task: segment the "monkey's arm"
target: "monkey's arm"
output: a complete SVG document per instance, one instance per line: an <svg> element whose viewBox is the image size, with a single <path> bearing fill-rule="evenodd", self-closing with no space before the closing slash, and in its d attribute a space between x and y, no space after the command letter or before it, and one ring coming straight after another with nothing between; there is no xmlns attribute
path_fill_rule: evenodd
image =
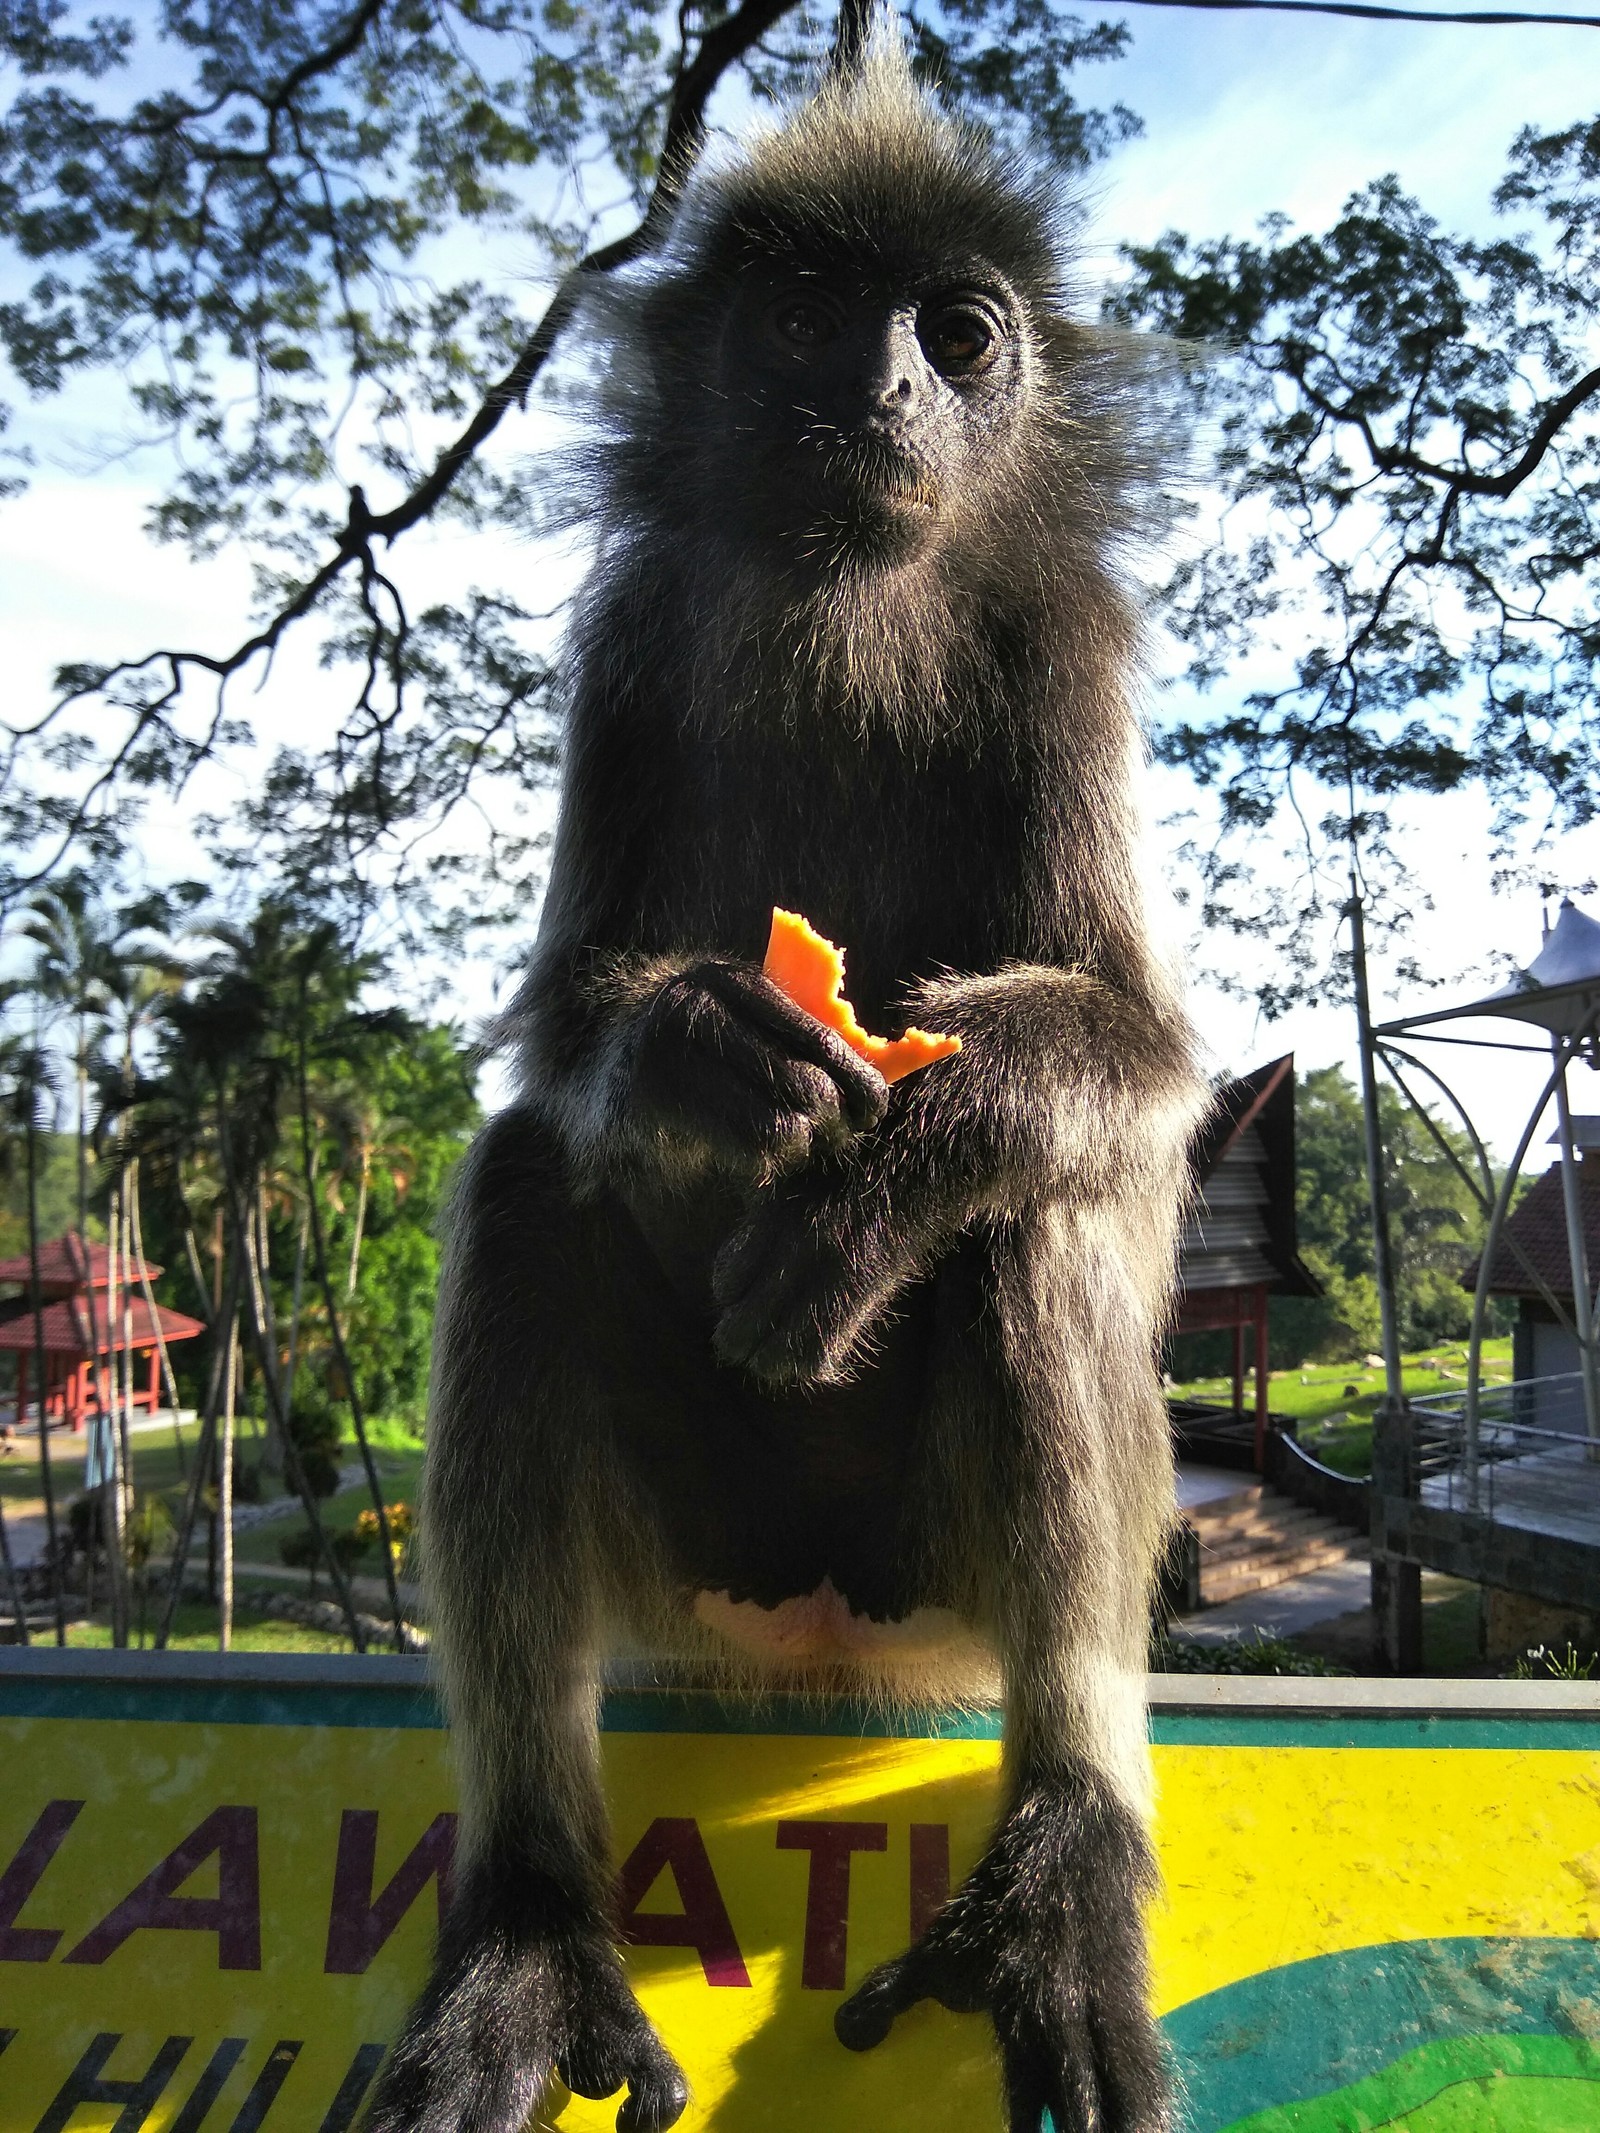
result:
<svg viewBox="0 0 1600 2133"><path fill-rule="evenodd" d="M845 1375L876 1319L899 1291L971 1223L1010 1220L1055 1200L1084 1203L1168 1186L1203 1096L1188 1026L1175 1006L1155 991L1133 995L1089 973L1021 964L991 976L942 980L920 987L907 1009L913 1020L960 1036L962 1051L896 1084L881 1128L773 1180L757 1197L749 1219L724 1250L717 1269L718 1353L773 1382L825 1381Z"/></svg>

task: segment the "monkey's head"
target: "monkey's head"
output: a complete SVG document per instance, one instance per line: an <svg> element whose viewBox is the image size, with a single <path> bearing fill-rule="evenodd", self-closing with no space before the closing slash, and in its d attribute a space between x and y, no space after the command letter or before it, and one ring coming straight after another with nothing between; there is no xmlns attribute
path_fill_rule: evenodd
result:
<svg viewBox="0 0 1600 2133"><path fill-rule="evenodd" d="M1107 469L1104 383L1096 387L1095 337L1067 317L1057 216L1042 189L1008 171L984 138L946 116L915 84L899 43L880 34L857 71L828 85L782 127L693 183L664 262L644 286L628 329L640 395L619 503L658 525L676 519L803 582L894 573L957 551L967 581L985 553L1015 560L1024 528L1048 548L1064 504Z"/></svg>

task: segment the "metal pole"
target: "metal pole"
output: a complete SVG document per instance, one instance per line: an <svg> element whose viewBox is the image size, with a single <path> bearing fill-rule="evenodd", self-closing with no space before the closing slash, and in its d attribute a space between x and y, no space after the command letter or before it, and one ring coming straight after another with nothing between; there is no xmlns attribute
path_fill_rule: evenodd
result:
<svg viewBox="0 0 1600 2133"><path fill-rule="evenodd" d="M1555 1084L1563 1198L1573 1292L1573 1323L1578 1347L1587 1434L1591 1440L1600 1440L1600 1377L1597 1373L1593 1313L1582 1208L1566 1076L1567 1056L1558 1035L1552 1035L1552 1053L1558 1068Z"/></svg>
<svg viewBox="0 0 1600 2133"><path fill-rule="evenodd" d="M1370 1008L1363 903L1352 865L1349 907L1353 985L1357 1015L1363 1114L1374 1252L1374 1275L1379 1298L1386 1391L1374 1415L1373 1460L1372 1604L1381 1661L1397 1674L1417 1673L1422 1665L1420 1566L1388 1548L1387 1501L1411 1495L1411 1466L1378 1107L1376 1056Z"/></svg>
<svg viewBox="0 0 1600 2133"><path fill-rule="evenodd" d="M1403 1405L1404 1392L1378 1108L1375 1051L1369 997L1363 905L1353 870L1349 908L1352 940L1352 960L1362 1088L1362 1100L1374 1253L1374 1271L1380 1306L1387 1402Z"/></svg>

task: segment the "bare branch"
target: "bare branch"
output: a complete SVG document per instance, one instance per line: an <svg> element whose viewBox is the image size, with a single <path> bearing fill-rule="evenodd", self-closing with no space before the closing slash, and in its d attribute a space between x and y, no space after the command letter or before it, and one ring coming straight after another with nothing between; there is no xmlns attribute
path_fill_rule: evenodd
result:
<svg viewBox="0 0 1600 2133"><path fill-rule="evenodd" d="M1407 473L1444 486L1456 493L1502 499L1513 494L1537 469L1572 415L1588 401L1600 397L1600 367L1595 367L1547 405L1518 460L1498 474L1476 474L1469 469L1433 462L1409 450L1385 446L1378 440L1366 416L1354 406L1342 406L1319 393L1303 374L1295 380L1310 405L1336 423L1353 427L1360 433L1374 467L1385 474Z"/></svg>
<svg viewBox="0 0 1600 2133"><path fill-rule="evenodd" d="M432 468L396 505L373 513L361 485L351 486L346 523L327 559L279 605L263 625L226 655L169 648L115 664L69 690L33 726L13 729L12 749L43 731L75 702L165 667L168 683L154 698L137 706L131 730L73 808L49 860L27 879L43 878L55 867L152 730L161 727L190 670L214 677L220 685L262 655L270 661L287 631L317 606L354 563L368 598L375 583L397 598L375 565L373 543L391 543L431 515L513 406L521 407L579 306L586 283L648 253L661 242L682 188L704 145L708 102L722 79L795 4L795 0L743 0L743 4L702 36L691 60L680 59L669 100L655 184L644 215L630 232L589 253L567 273L511 367L491 386L461 432L441 451ZM382 12L383 0L365 0L328 47L308 56L267 96L238 84L221 93L256 94L275 123L300 88L353 53ZM208 732L185 748L190 770L213 750L221 723L220 704ZM175 115L179 123L205 114L186 106Z"/></svg>

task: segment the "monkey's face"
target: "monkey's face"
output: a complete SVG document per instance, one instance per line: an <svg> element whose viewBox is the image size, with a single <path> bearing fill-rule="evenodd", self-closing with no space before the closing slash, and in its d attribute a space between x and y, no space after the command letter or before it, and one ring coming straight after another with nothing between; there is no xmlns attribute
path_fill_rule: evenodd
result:
<svg viewBox="0 0 1600 2133"><path fill-rule="evenodd" d="M940 544L971 519L1017 425L1026 365L1021 307L996 275L973 267L912 278L809 267L759 266L743 275L721 340L718 387L723 453L740 463L752 531L815 569L903 565Z"/></svg>

